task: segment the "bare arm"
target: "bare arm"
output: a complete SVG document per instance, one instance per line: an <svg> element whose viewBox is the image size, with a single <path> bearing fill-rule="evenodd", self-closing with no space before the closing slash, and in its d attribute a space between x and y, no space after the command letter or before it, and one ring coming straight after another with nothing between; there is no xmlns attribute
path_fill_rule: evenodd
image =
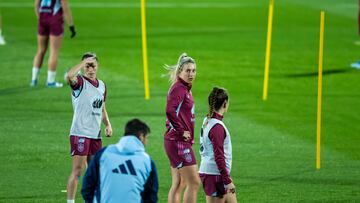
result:
<svg viewBox="0 0 360 203"><path fill-rule="evenodd" d="M71 68L67 73L67 74L66 78L69 84L73 86L78 83L77 76L78 73L85 64L85 60L82 61L78 64Z"/></svg>
<svg viewBox="0 0 360 203"><path fill-rule="evenodd" d="M107 115L106 107L105 102L102 110L102 122L104 123L105 127L105 133L107 137L111 137L112 133L112 129L111 124L109 120L108 113Z"/></svg>
<svg viewBox="0 0 360 203"><path fill-rule="evenodd" d="M34 6L35 14L38 20L39 16L39 8L40 0L35 0L34 2Z"/></svg>
<svg viewBox="0 0 360 203"><path fill-rule="evenodd" d="M63 11L63 13L65 17L66 23L67 21L68 26L73 26L74 24L72 14L67 0L61 0L61 4Z"/></svg>
<svg viewBox="0 0 360 203"><path fill-rule="evenodd" d="M67 74L66 78L69 84L73 86L78 83L77 79L77 76L79 72L86 64L87 63L93 63L97 64L97 62L95 58L91 57L83 60L78 64L71 68L67 73Z"/></svg>

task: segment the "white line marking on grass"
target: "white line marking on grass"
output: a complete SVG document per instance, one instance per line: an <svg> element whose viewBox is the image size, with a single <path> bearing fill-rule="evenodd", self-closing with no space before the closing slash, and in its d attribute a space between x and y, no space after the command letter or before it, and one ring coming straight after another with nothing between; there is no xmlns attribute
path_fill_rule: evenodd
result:
<svg viewBox="0 0 360 203"><path fill-rule="evenodd" d="M236 8L251 7L259 4L232 3L234 2L225 3L221 2L207 2L177 3L166 3L154 2L150 2L146 4L146 8ZM140 8L140 3L129 3L109 2L107 3L103 2L75 3L70 3L70 7L79 8ZM0 7L5 8L25 8L32 7L35 5L29 2L1 2Z"/></svg>

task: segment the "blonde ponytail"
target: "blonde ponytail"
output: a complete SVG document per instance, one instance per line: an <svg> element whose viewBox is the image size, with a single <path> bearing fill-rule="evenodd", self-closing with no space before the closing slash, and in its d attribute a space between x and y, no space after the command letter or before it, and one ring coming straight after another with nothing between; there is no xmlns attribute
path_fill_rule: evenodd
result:
<svg viewBox="0 0 360 203"><path fill-rule="evenodd" d="M175 82L177 77L182 70L184 65L188 63L192 63L195 64L195 60L189 56L185 53L182 53L179 58L177 64L175 65L170 66L165 64L164 67L167 71L168 69L168 74L165 74L169 77L169 81L172 83L174 83Z"/></svg>

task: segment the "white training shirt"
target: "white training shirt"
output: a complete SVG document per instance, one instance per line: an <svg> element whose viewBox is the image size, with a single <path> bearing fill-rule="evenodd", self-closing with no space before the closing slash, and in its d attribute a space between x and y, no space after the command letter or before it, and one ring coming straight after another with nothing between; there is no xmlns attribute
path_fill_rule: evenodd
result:
<svg viewBox="0 0 360 203"><path fill-rule="evenodd" d="M75 136L80 136L89 138L94 139L101 139L100 132L100 128L102 117L102 110L104 103L105 84L100 80L98 80L98 87L96 87L88 81L82 76L80 76L83 81L83 85L78 88L77 90L73 90L72 95L72 103L74 112L73 119L70 131L70 135Z"/></svg>
<svg viewBox="0 0 360 203"><path fill-rule="evenodd" d="M212 128L217 124L218 124L222 125L226 132L226 136L224 142L224 153L227 170L229 174L231 170L232 160L232 148L230 134L224 123L222 121L215 118L210 118L210 119L206 117L203 122L202 129L202 134L200 137L200 149L201 161L199 169L199 173L214 175L220 175L220 172L215 161L215 159L213 147L212 143L209 137L209 133Z"/></svg>

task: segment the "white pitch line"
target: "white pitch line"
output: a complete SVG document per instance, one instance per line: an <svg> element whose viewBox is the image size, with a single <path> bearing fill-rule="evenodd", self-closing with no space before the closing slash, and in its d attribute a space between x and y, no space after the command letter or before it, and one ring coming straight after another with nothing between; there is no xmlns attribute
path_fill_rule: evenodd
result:
<svg viewBox="0 0 360 203"><path fill-rule="evenodd" d="M255 6L257 5L255 4L233 3L214 2L212 3L205 2L203 3L199 2L185 3L161 3L152 2L146 4L146 8L239 8ZM140 8L140 3L126 3L110 2L104 3L106 2L97 2L79 3L73 2L75 3L70 3L70 7L79 8ZM0 8L24 8L33 7L35 4L28 2L0 2Z"/></svg>

